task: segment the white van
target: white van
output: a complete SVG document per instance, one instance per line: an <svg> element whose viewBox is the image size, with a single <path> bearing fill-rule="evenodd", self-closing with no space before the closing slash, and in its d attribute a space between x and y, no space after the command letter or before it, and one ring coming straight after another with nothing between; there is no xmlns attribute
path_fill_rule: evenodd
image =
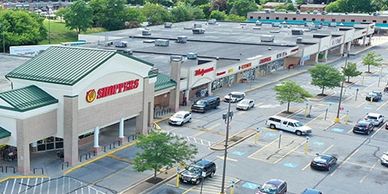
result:
<svg viewBox="0 0 388 194"><path fill-rule="evenodd" d="M271 128L272 129L278 129L291 132L296 134L297 135L307 135L311 133L312 132L311 128L296 120L278 116L271 116L266 122L266 126Z"/></svg>

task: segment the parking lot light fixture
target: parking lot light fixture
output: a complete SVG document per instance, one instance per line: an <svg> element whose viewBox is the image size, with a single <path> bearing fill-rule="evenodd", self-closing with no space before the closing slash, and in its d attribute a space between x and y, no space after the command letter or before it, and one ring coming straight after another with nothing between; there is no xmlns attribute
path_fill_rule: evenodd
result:
<svg viewBox="0 0 388 194"><path fill-rule="evenodd" d="M228 110L226 114L223 114L222 118L223 118L226 123L226 134L224 148L224 153L223 166L222 181L221 190L220 194L225 194L225 181L226 167L227 151L228 145L229 131L230 123L232 119L233 115L233 112L230 111L231 107L231 100L229 100L228 103ZM231 96L231 94L227 94L229 95L230 98Z"/></svg>

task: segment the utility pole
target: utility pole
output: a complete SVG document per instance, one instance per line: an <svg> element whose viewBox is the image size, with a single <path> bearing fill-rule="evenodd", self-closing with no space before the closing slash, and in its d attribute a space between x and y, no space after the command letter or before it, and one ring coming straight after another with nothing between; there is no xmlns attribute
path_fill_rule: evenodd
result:
<svg viewBox="0 0 388 194"><path fill-rule="evenodd" d="M337 114L335 119L335 123L339 123L340 121L339 115L340 113L342 98L344 84L344 80L342 80L341 85L340 96L338 105ZM349 54L347 52L346 55L345 64L345 68L347 67L348 59Z"/></svg>
<svg viewBox="0 0 388 194"><path fill-rule="evenodd" d="M229 100L228 103L228 112L223 114L223 118L226 123L226 137L224 147L224 155L223 168L222 181L221 190L220 194L225 194L225 182L226 168L227 150L228 146L229 130L230 126L230 122L233 116L233 112L230 111L231 105L231 100ZM231 94L228 95L231 96Z"/></svg>

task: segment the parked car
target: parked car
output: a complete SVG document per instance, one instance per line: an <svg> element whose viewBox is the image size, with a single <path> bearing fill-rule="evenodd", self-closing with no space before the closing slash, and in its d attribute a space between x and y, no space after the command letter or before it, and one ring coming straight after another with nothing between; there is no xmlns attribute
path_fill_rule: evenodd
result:
<svg viewBox="0 0 388 194"><path fill-rule="evenodd" d="M278 179L272 179L266 182L260 187L259 187L257 192L255 193L258 194L285 194L287 191L287 184L285 181Z"/></svg>
<svg viewBox="0 0 388 194"><path fill-rule="evenodd" d="M206 97L196 101L191 107L191 110L194 112L201 112L203 113L211 109L216 109L220 104L220 98L217 96L209 96L207 97Z"/></svg>
<svg viewBox="0 0 388 194"><path fill-rule="evenodd" d="M380 159L381 160L381 164L387 167L388 167L388 152L387 152L383 153L383 154Z"/></svg>
<svg viewBox="0 0 388 194"><path fill-rule="evenodd" d="M367 95L365 99L368 101L378 102L378 101L382 100L382 92L378 91L371 91L373 92L369 92Z"/></svg>
<svg viewBox="0 0 388 194"><path fill-rule="evenodd" d="M212 177L213 177L216 171L216 166L214 162L206 160L201 159L190 165L184 170L180 172L179 171L180 176L179 178L181 182L195 184L199 184L202 180L203 178ZM202 176L205 175L204 177Z"/></svg>
<svg viewBox="0 0 388 194"><path fill-rule="evenodd" d="M388 123L386 123L385 128L386 129L388 129Z"/></svg>
<svg viewBox="0 0 388 194"><path fill-rule="evenodd" d="M192 114L190 112L186 111L179 111L170 117L168 123L171 125L177 125L181 126L186 123L191 122L192 116Z"/></svg>
<svg viewBox="0 0 388 194"><path fill-rule="evenodd" d="M374 125L372 123L367 120L362 120L358 121L356 125L355 125L353 129L353 133L358 133L365 134L369 135L372 131L373 133Z"/></svg>
<svg viewBox="0 0 388 194"><path fill-rule="evenodd" d="M329 171L336 165L337 159L335 156L327 154L317 154L317 155L310 164L310 167L317 170L324 170Z"/></svg>
<svg viewBox="0 0 388 194"><path fill-rule="evenodd" d="M316 189L308 188L307 188L300 194L322 194L322 192Z"/></svg>
<svg viewBox="0 0 388 194"><path fill-rule="evenodd" d="M255 105L254 100L252 99L243 99L243 100L237 103L236 108L238 110L249 110L249 109L254 107Z"/></svg>
<svg viewBox="0 0 388 194"><path fill-rule="evenodd" d="M266 122L266 126L271 128L272 129L278 129L294 133L299 136L302 135L307 135L313 132L311 128L296 120L283 117L279 116L271 116Z"/></svg>
<svg viewBox="0 0 388 194"><path fill-rule="evenodd" d="M231 92L231 93L224 96L224 101L227 102L235 103L240 101L244 99L246 95L245 94L244 92Z"/></svg>
<svg viewBox="0 0 388 194"><path fill-rule="evenodd" d="M369 113L365 116L365 120L369 121L370 122L375 126L381 126L384 122L384 116L380 114L376 113Z"/></svg>

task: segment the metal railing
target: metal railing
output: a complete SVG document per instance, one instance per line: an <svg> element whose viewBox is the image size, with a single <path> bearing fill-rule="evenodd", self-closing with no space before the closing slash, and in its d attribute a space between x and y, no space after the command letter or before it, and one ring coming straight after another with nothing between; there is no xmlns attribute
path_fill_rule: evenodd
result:
<svg viewBox="0 0 388 194"><path fill-rule="evenodd" d="M169 107L155 107L154 110L154 118L162 118L164 116L172 113L172 109Z"/></svg>

